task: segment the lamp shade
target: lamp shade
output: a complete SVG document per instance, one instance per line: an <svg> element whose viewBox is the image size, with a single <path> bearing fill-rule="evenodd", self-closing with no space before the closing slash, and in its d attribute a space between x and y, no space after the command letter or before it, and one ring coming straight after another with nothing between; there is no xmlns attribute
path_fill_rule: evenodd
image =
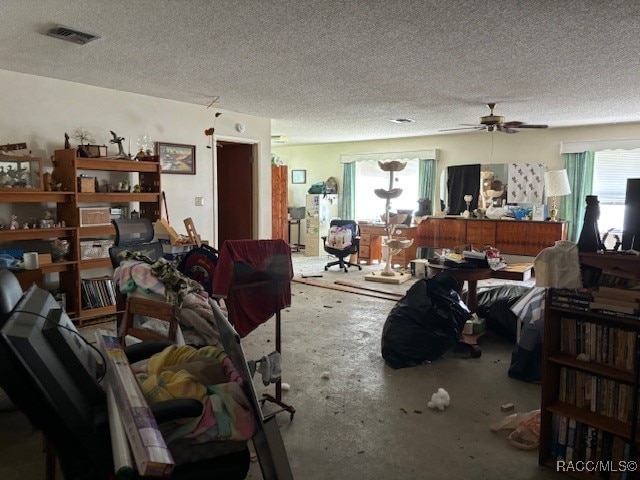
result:
<svg viewBox="0 0 640 480"><path fill-rule="evenodd" d="M545 189L545 193L546 197L552 197L568 195L571 191L567 173L567 171L563 169L564 170L548 171L544 173Z"/></svg>

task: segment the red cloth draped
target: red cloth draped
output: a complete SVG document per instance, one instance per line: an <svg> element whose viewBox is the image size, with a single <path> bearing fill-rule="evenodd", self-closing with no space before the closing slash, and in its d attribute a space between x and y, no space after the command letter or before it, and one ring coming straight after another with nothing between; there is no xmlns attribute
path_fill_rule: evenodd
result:
<svg viewBox="0 0 640 480"><path fill-rule="evenodd" d="M273 316L276 312L291 305L291 288L290 283L293 276L290 248L284 240L229 240L224 242L219 254L219 260L214 272L213 293L224 297L229 314L229 320L242 338Z"/></svg>

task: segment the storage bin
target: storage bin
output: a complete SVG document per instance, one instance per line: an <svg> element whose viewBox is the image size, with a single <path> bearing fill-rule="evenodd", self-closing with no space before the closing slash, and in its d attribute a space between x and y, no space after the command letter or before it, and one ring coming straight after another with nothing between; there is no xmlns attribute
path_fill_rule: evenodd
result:
<svg viewBox="0 0 640 480"><path fill-rule="evenodd" d="M79 223L80 227L87 226L102 226L111 224L111 216L109 207L79 207Z"/></svg>
<svg viewBox="0 0 640 480"><path fill-rule="evenodd" d="M78 191L84 193L95 193L95 184L96 180L95 177L78 177L77 182L78 180Z"/></svg>
<svg viewBox="0 0 640 480"><path fill-rule="evenodd" d="M103 258L109 258L109 248L113 246L113 240L84 240L80 242L80 260L87 260Z"/></svg>

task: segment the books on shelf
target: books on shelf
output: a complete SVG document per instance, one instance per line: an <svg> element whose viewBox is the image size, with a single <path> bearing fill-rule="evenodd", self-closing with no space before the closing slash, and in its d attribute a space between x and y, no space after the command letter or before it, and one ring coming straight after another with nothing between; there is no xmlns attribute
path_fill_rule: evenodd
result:
<svg viewBox="0 0 640 480"><path fill-rule="evenodd" d="M105 276L106 277L87 278L81 279L81 285L82 303L84 309L98 308L116 305L115 288L111 277Z"/></svg>
<svg viewBox="0 0 640 480"><path fill-rule="evenodd" d="M620 465L624 461L629 461L630 443L625 439L602 429L566 417L562 415L554 414L551 423L553 430L550 434L558 440L553 442L558 446L556 451L550 451L550 458L554 460L593 462L598 461L607 462L611 461L615 465Z"/></svg>

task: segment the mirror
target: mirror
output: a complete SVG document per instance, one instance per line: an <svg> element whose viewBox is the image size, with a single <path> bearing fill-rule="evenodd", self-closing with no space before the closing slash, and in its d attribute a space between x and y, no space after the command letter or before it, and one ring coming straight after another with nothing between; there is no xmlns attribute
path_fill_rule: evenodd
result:
<svg viewBox="0 0 640 480"><path fill-rule="evenodd" d="M508 164L482 164L481 168L480 185L480 192L482 192L477 207L485 209L491 206L502 206L506 202L507 196ZM448 204L447 177L447 170L446 168L441 172L440 183L440 203L442 211L446 211Z"/></svg>

